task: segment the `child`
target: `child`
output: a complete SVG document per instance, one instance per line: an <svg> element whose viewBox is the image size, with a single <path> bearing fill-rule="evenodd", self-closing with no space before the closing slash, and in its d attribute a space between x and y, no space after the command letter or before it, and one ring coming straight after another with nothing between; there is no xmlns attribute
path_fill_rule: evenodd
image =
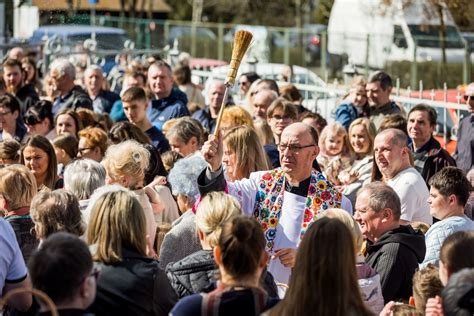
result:
<svg viewBox="0 0 474 316"><path fill-rule="evenodd" d="M66 167L72 160L76 158L78 151L78 140L74 135L67 133L58 136L52 141L57 160L58 166L58 175L62 177Z"/></svg>
<svg viewBox="0 0 474 316"><path fill-rule="evenodd" d="M317 160L321 168L327 179L337 185L341 185L342 183L340 176L350 171L353 160L354 159L347 132L341 124L334 122L326 126L321 133L319 140L320 153L317 158Z"/></svg>
<svg viewBox="0 0 474 316"><path fill-rule="evenodd" d="M352 121L360 117L368 117L369 108L366 89L366 85L367 81L361 76L357 76L352 82L350 86L349 94L345 97L342 103L336 110L336 115L335 120L348 129Z"/></svg>
<svg viewBox="0 0 474 316"><path fill-rule="evenodd" d="M126 117L130 122L138 127L151 139L153 146L155 146L160 154L165 152L170 149L168 141L160 130L150 122L147 116L148 102L145 91L141 88L137 87L131 87L124 92L121 98L123 103L123 107Z"/></svg>

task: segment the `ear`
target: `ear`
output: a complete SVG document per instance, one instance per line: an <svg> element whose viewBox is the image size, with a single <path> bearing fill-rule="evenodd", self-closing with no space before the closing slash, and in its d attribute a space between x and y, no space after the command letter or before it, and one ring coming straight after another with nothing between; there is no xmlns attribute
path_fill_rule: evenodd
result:
<svg viewBox="0 0 474 316"><path fill-rule="evenodd" d="M189 141L190 144L194 146L197 146L197 139L194 135Z"/></svg>
<svg viewBox="0 0 474 316"><path fill-rule="evenodd" d="M130 184L131 178L129 176L125 175L119 177L119 184L126 188L128 188Z"/></svg>
<svg viewBox="0 0 474 316"><path fill-rule="evenodd" d="M200 241L204 240L205 236L205 235L201 230L197 229L198 236Z"/></svg>
<svg viewBox="0 0 474 316"><path fill-rule="evenodd" d="M220 266L222 264L221 251L219 246L215 246L213 250L214 260L217 266Z"/></svg>
<svg viewBox="0 0 474 316"><path fill-rule="evenodd" d="M19 115L19 111L15 110L12 114L15 120L17 119Z"/></svg>
<svg viewBox="0 0 474 316"><path fill-rule="evenodd" d="M448 196L448 203L452 205L457 205L458 200L455 194L452 194Z"/></svg>
<svg viewBox="0 0 474 316"><path fill-rule="evenodd" d="M320 151L320 149L318 145L316 143L316 147L315 145L314 148L313 154L315 158L319 155Z"/></svg>
<svg viewBox="0 0 474 316"><path fill-rule="evenodd" d="M392 217L393 219L393 212L390 208L386 208L382 210L382 222L386 222L390 220Z"/></svg>
<svg viewBox="0 0 474 316"><path fill-rule="evenodd" d="M91 295L91 288L95 285L91 284L93 283L88 276L86 276L81 284L79 289L79 293L81 298L87 298Z"/></svg>

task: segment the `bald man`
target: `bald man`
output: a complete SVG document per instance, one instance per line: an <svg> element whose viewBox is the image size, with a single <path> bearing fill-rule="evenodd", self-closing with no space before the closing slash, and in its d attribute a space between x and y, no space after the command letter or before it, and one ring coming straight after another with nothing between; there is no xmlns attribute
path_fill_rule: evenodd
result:
<svg viewBox="0 0 474 316"><path fill-rule="evenodd" d="M254 119L259 119L266 120L267 118L267 110L270 105L274 100L278 98L278 94L275 91L266 89L260 91L255 95L253 97L252 101L251 101L254 114Z"/></svg>
<svg viewBox="0 0 474 316"><path fill-rule="evenodd" d="M281 167L268 171L253 172L248 179L226 183L221 165L223 153L222 140L211 135L209 139L204 145L201 152L208 163L208 168L198 177L198 182L202 196L212 191L223 191L226 187L229 193L239 200L243 213L254 217L262 226L266 240L266 250L271 258L268 268L274 277L276 282L287 284L295 259L296 250L308 226L315 220L318 213L328 208L341 207L342 195L322 174L312 168L312 164L319 152L317 132L311 127L302 123L293 123L283 131L279 146Z"/></svg>
<svg viewBox="0 0 474 316"><path fill-rule="evenodd" d="M464 97L464 101L470 114L461 120L458 130L457 137L457 143L456 150L454 156L457 166L461 169L466 173L472 169L474 165L474 104L474 82L468 85L465 90Z"/></svg>

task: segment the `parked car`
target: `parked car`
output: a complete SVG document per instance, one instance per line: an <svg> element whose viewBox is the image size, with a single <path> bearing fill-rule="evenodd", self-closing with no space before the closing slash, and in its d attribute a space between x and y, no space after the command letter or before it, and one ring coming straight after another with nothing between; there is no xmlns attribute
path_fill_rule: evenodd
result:
<svg viewBox="0 0 474 316"><path fill-rule="evenodd" d="M183 38L189 38L193 35L193 31L191 26L172 26L169 30L168 38L167 43L171 46L173 45L176 38L178 41ZM194 37L199 40L217 41L217 37L215 33L211 29L202 27L196 27Z"/></svg>

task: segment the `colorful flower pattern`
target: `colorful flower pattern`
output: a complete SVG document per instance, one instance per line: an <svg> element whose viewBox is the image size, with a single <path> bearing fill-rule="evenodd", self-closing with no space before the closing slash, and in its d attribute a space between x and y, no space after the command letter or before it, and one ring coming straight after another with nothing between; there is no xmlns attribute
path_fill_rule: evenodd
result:
<svg viewBox="0 0 474 316"><path fill-rule="evenodd" d="M259 188L256 194L256 200L254 212L254 216L260 224L267 240L266 249L268 252L272 251L276 234L276 230L281 214L281 209L283 202L285 179L284 172L279 168L265 173L261 178L257 186ZM316 219L319 212L326 209L341 206L342 194L320 173L314 170L312 171L304 213L304 219L301 228L300 240L301 240L310 224Z"/></svg>

